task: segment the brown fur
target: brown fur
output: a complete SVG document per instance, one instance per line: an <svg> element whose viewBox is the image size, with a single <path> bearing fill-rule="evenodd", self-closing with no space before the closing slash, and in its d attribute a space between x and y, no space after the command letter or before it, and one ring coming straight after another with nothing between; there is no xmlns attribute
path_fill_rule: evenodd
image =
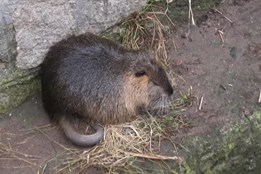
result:
<svg viewBox="0 0 261 174"><path fill-rule="evenodd" d="M149 103L148 94L148 88L149 78L146 76L142 77L138 79L136 78L132 75L126 75L128 76L125 81L124 92L124 93L126 108L128 108L129 112L132 112L132 116L133 114L134 116L139 108L136 107L140 106L141 108L141 106L145 108L148 107Z"/></svg>
<svg viewBox="0 0 261 174"><path fill-rule="evenodd" d="M60 121L62 127L67 137L74 143L81 146L90 146L98 143L103 136L101 129L97 126L93 126L98 133L94 136L82 135L76 132L71 126L68 121L76 115L86 120L90 123L101 124L115 124L133 120L138 115L140 110L154 110L158 113L165 113L169 107L170 96L174 92L165 73L161 66L150 55L140 51L135 51L126 49L106 39L90 34L85 35L73 36L63 40L51 47L42 65L42 89L44 106L50 117Z"/></svg>

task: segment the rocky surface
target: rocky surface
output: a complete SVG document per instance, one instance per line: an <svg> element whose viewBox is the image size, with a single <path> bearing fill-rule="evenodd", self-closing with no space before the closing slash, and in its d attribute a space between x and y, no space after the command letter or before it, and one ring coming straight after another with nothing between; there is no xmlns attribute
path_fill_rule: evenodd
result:
<svg viewBox="0 0 261 174"><path fill-rule="evenodd" d="M0 116L4 113L15 107L19 106L22 103L30 96L34 94L35 94L35 92L39 91L40 86L40 82L38 74L39 69L25 70L21 70L11 65L9 65L13 67L5 67L2 69L3 71L0 75Z"/></svg>
<svg viewBox="0 0 261 174"><path fill-rule="evenodd" d="M11 61L12 59L14 62L14 59L16 55L16 51L15 32L13 27L13 23L10 13L11 15L10 9L5 7L8 4L7 1L4 1L0 3L0 72L2 71L1 68L1 66L5 66L3 64L4 61L6 63Z"/></svg>
<svg viewBox="0 0 261 174"><path fill-rule="evenodd" d="M50 46L69 35L75 34L76 35L87 32L97 33L102 31L115 24L135 11L140 11L146 3L146 0L137 1L115 0L92 0L88 1L82 0L3 0L0 4L0 113L3 113L14 106L18 105L33 93L30 92L39 89L39 81L35 82L38 68ZM21 81L25 82L21 86ZM10 85L6 86L7 81Z"/></svg>
<svg viewBox="0 0 261 174"><path fill-rule="evenodd" d="M93 0L92 1L76 0L62 0L40 1L28 0L17 4L13 14L14 28L16 32L17 51L18 53L16 64L19 68L25 69L37 67L43 60L45 54L50 46L54 43L66 37L67 35L84 33L88 31L90 32L97 33L102 31L115 24L135 11L140 11L145 4L146 0L139 1L115 0L110 0L106 1L102 0L97 1Z"/></svg>

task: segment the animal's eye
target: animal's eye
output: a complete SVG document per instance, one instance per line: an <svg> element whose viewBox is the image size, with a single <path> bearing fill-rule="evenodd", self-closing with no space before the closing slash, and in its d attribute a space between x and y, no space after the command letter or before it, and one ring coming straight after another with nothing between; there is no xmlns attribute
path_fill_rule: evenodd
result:
<svg viewBox="0 0 261 174"><path fill-rule="evenodd" d="M137 77L140 77L146 75L146 72L144 71L139 71L135 73L136 78Z"/></svg>

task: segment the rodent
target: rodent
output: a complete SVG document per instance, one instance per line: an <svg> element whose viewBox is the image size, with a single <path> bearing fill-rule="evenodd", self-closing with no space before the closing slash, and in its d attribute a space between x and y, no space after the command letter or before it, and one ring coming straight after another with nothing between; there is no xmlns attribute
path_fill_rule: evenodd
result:
<svg viewBox="0 0 261 174"><path fill-rule="evenodd" d="M150 55L143 51L127 49L109 40L90 33L86 33L78 36L70 36L62 40L50 47L41 66L42 66L41 76L43 105L50 118L59 121L66 137L74 144L80 146L92 146L97 144L103 139L104 131L101 125L110 124L115 124L133 120L142 110L153 110L157 112L164 112L168 110L170 102L170 98L173 93L173 89L165 72L157 61ZM88 135L81 134L77 132L71 123L71 119L77 116L87 121L96 131L94 134Z"/></svg>

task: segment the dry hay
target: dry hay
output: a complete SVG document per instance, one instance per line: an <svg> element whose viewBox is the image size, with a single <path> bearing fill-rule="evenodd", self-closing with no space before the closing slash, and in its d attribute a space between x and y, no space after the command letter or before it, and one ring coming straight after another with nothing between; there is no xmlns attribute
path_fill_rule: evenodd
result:
<svg viewBox="0 0 261 174"><path fill-rule="evenodd" d="M147 11L141 11L143 12L133 14L130 18L121 24L121 27L125 29L121 30L123 31L122 36L122 44L132 49L138 49L146 43L145 40L149 41L150 40L150 43L148 43L155 53L156 59L161 61L163 65L167 67L168 65L168 57L166 49L166 43L165 36L169 31L170 26L164 24L160 21L159 16L163 16L167 18L170 22L173 26L174 25L170 18L168 17L167 12L168 11L163 12Z"/></svg>
<svg viewBox="0 0 261 174"><path fill-rule="evenodd" d="M59 172L70 169L71 171L78 170L76 171L83 170L91 166L97 166L101 167L105 169L110 173L112 173L116 170L120 168L129 168L130 162L136 158L142 158L156 160L173 160L179 163L182 161L182 158L175 156L168 156L156 155L159 151L160 141L163 135L163 131L156 119L151 116L148 118L140 118L132 122L122 124L118 125L110 125L105 128L105 140L99 145L87 150L76 150L68 151L66 156L69 157L65 160L64 167L59 169Z"/></svg>
<svg viewBox="0 0 261 174"><path fill-rule="evenodd" d="M168 4L152 0L153 1L149 1L142 11L131 14L127 19L115 26L100 34L105 37L120 43L126 47L132 49L138 49L147 47L147 45L150 47L151 51L155 53L156 59L160 61L167 70L168 68L168 57L166 45L166 41L167 41L165 37L170 33L170 28L175 25L168 15L169 10L168 9ZM174 47L176 47L175 43L173 41Z"/></svg>

